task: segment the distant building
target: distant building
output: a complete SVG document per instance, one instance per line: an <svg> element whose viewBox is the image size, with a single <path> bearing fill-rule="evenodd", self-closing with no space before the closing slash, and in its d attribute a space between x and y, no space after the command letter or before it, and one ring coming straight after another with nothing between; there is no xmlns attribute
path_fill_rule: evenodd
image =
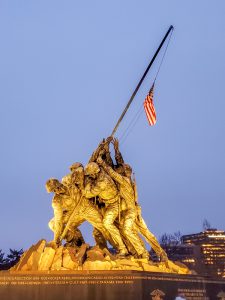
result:
<svg viewBox="0 0 225 300"><path fill-rule="evenodd" d="M197 258L199 261L198 267L202 273L213 276L225 277L225 231L214 229L207 229L206 231L194 234L182 236L182 241L183 245L194 245L198 250L196 253L198 252Z"/></svg>
<svg viewBox="0 0 225 300"><path fill-rule="evenodd" d="M178 261L184 264L192 270L199 274L213 276L213 277L217 276L225 278L225 232L215 229L207 229L206 231L194 234L189 235L185 235L181 237L181 242L176 244L170 243L172 244L161 245L167 253L169 259L173 261ZM156 258L152 252L153 258Z"/></svg>

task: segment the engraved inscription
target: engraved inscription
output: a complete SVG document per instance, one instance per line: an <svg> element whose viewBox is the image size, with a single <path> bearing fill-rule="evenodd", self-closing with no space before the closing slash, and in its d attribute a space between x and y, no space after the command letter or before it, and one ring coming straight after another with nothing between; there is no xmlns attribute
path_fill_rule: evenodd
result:
<svg viewBox="0 0 225 300"><path fill-rule="evenodd" d="M190 300L209 300L209 299L206 294L206 290L204 289L191 289L183 288L179 288L178 290L178 294L182 294L185 298L185 299Z"/></svg>

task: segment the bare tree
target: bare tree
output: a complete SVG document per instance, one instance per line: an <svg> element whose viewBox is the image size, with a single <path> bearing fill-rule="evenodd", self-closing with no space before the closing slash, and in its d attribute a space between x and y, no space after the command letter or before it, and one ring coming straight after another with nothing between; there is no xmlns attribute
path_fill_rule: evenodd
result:
<svg viewBox="0 0 225 300"><path fill-rule="evenodd" d="M203 221L202 227L203 225L203 230L206 231L211 228L211 225L207 219L205 218Z"/></svg>
<svg viewBox="0 0 225 300"><path fill-rule="evenodd" d="M178 231L171 234L164 233L159 239L159 242L162 247L166 252L169 258L170 259L174 258L174 254L178 251L177 250L182 242L182 238L181 240L182 235L180 231Z"/></svg>
<svg viewBox="0 0 225 300"><path fill-rule="evenodd" d="M175 246L181 244L181 239L182 235L180 231L176 231L178 232L174 232L173 234L169 234L165 233L159 238L159 243L163 246Z"/></svg>

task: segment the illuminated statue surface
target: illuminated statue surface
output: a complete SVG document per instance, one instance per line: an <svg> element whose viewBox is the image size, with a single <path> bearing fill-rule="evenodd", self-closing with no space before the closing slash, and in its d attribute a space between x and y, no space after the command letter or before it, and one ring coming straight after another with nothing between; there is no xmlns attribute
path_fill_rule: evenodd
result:
<svg viewBox="0 0 225 300"><path fill-rule="evenodd" d="M42 240L25 252L19 263L12 270L17 271L42 270L141 270L157 272L180 273L185 274L190 272L184 265L178 265L168 260L166 253L161 247L156 238L149 230L141 214L141 209L138 199L136 182L130 166L125 164L119 149L118 140L110 137L101 142L92 155L88 163L85 167L80 163L74 163L70 168L70 173L64 176L61 182L53 177L46 182L46 189L49 193L53 193L52 205L54 216L49 223L49 228L54 232L54 239L48 243ZM91 247L85 242L79 227L85 220L93 226L93 236L97 245ZM144 242L139 234L141 234L152 248L158 258L158 262L152 262ZM110 153L110 143L114 145L115 159L115 164Z"/></svg>

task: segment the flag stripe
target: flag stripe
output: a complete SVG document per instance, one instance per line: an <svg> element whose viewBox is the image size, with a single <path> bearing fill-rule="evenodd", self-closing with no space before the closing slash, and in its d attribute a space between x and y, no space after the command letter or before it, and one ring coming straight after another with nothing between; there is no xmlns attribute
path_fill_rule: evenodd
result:
<svg viewBox="0 0 225 300"><path fill-rule="evenodd" d="M155 109L153 103L149 97L147 96L149 98L145 99L148 101L145 102L145 106L147 110L149 110L150 113L155 117L156 117L156 114Z"/></svg>
<svg viewBox="0 0 225 300"><path fill-rule="evenodd" d="M155 116L152 112L150 108L146 106L145 109L147 117L149 121L150 125L154 125L156 120Z"/></svg>
<svg viewBox="0 0 225 300"><path fill-rule="evenodd" d="M156 113L153 102L153 93L154 83L150 90L148 95L146 97L144 103L144 107L148 121L150 126L155 125L156 121Z"/></svg>
<svg viewBox="0 0 225 300"><path fill-rule="evenodd" d="M155 119L153 115L152 115L150 111L146 110L146 114L150 125L154 125L155 123Z"/></svg>

